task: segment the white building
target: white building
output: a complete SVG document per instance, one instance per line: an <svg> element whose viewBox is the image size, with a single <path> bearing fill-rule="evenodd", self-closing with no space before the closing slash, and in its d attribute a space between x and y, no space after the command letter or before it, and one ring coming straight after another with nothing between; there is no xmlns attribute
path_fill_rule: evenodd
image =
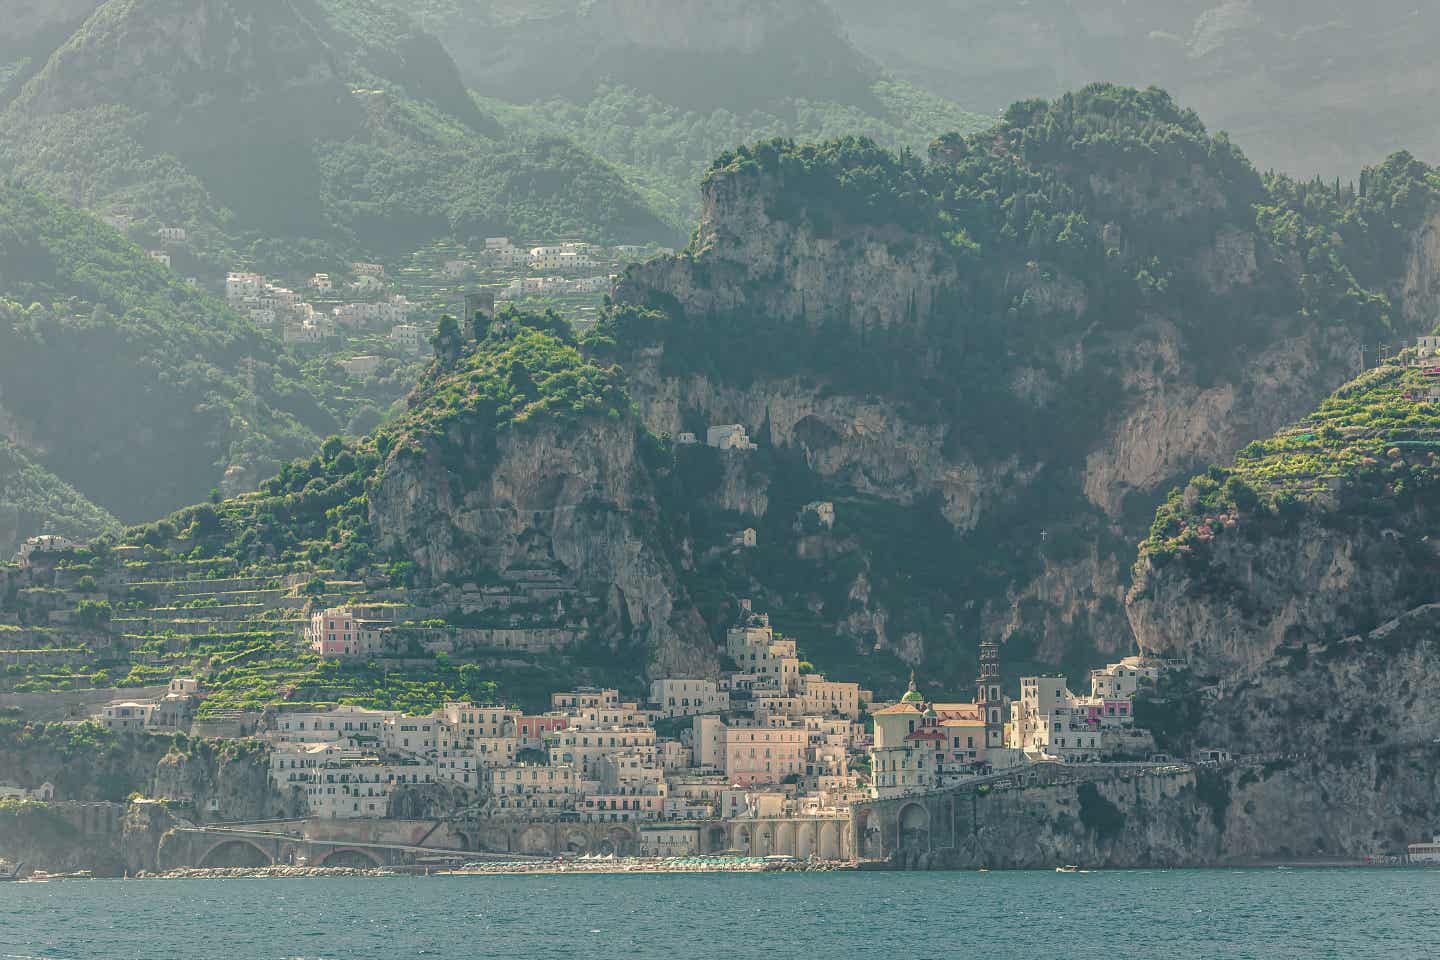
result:
<svg viewBox="0 0 1440 960"><path fill-rule="evenodd" d="M662 678L651 681L650 700L658 708L662 715L669 718L721 713L729 710L730 700L728 692L720 689L716 681L706 679Z"/></svg>
<svg viewBox="0 0 1440 960"><path fill-rule="evenodd" d="M706 442L708 446L724 450L753 450L758 448L750 439L744 426L739 424L714 425L708 428Z"/></svg>
<svg viewBox="0 0 1440 960"><path fill-rule="evenodd" d="M159 239L165 242L182 243L186 242L187 238L187 234L185 229L180 227L161 227L158 232Z"/></svg>
<svg viewBox="0 0 1440 960"><path fill-rule="evenodd" d="M27 567L31 565L32 557L37 554L62 553L77 549L81 546L74 541L59 535L47 534L28 538L21 546L14 559L21 567Z"/></svg>
<svg viewBox="0 0 1440 960"><path fill-rule="evenodd" d="M434 765L416 760L384 761L374 756L343 756L325 760L311 770L306 795L311 816L323 819L385 818L389 811L390 798L399 786L434 783L436 779Z"/></svg>
<svg viewBox="0 0 1440 960"><path fill-rule="evenodd" d="M264 279L260 274L245 272L232 272L227 275L226 286L226 298L228 303L233 306L243 304L246 300L257 299L262 295L264 284Z"/></svg>
<svg viewBox="0 0 1440 960"><path fill-rule="evenodd" d="M100 725L106 729L117 732L139 732L149 727L158 708L158 703L154 700L116 700L104 706L98 718Z"/></svg>
<svg viewBox="0 0 1440 960"><path fill-rule="evenodd" d="M317 291L322 293L329 292L333 289L333 282L331 276L327 273L318 273L313 275L310 281L310 286Z"/></svg>
<svg viewBox="0 0 1440 960"><path fill-rule="evenodd" d="M392 344L403 350L413 353L418 353L422 350L423 337L419 327L412 324L398 324L392 328L389 338Z"/></svg>
<svg viewBox="0 0 1440 960"><path fill-rule="evenodd" d="M397 711L385 711L345 705L323 711L290 711L279 713L266 737L274 743L325 743L351 745L369 744L372 748L383 743L386 723L399 715Z"/></svg>
<svg viewBox="0 0 1440 960"><path fill-rule="evenodd" d="M349 376L359 379L371 377L379 370L380 358L374 355L362 355L346 359L341 361L341 366Z"/></svg>

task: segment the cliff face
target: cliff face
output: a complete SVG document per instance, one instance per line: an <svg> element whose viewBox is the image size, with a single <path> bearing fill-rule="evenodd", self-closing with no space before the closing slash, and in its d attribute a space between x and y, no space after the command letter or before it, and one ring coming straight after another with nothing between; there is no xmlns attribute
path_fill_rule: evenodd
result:
<svg viewBox="0 0 1440 960"><path fill-rule="evenodd" d="M703 187L703 218L688 252L630 269L616 297L639 317L620 350L645 424L656 433L703 432L709 424L742 423L756 441L766 510L726 506L770 521L770 537L786 539L797 492L836 502L839 524L813 590L778 585L766 602L804 607L858 652L898 648L893 638L910 633L903 660L945 664L960 677L975 633L999 630L1016 660L1076 665L1095 653L1129 652L1134 642L1123 608L1126 574L1150 510L1176 478L1272 433L1309 409L1354 370L1363 327L1336 316L1321 324L1295 310L1303 257L1254 222L1249 168L1197 162L1090 168L1078 143L1019 161L1017 176L1060 177L1106 260L1089 268L1026 246L1010 249L991 219L987 236L954 227L974 210L960 203L971 169L996 164L1004 129L992 137L937 144L928 167L887 206L878 199L881 163L868 156L833 174L812 156L770 165L764 147L714 171ZM910 514L916 526L940 519L944 542L900 562L939 564L953 571L949 583L876 584L874 571L896 563L883 532L845 529L845 520L879 505ZM1433 291L1433 225L1425 217L1401 241L1407 257L1379 282L1396 305L1393 322L1419 324ZM913 209L922 190L947 212L934 224ZM1129 288L1159 282L1137 299Z"/></svg>
<svg viewBox="0 0 1440 960"><path fill-rule="evenodd" d="M1435 604L1440 575L1435 444L1440 428L1435 407L1421 398L1426 379L1421 370L1389 366L1349 383L1298 424L1241 452L1231 467L1196 477L1162 507L1138 560L1127 609L1142 653L1186 661L1189 670L1163 688L1152 712L1167 748L1179 751L1210 745L1238 753L1263 750L1276 755L1257 780L1253 775L1237 783L1237 807L1245 812L1230 842L1239 849L1271 850L1280 843L1295 851L1392 852L1432 832L1439 815L1434 773L1440 727L1430 694L1440 676L1440 608Z"/></svg>
<svg viewBox="0 0 1440 960"><path fill-rule="evenodd" d="M456 429L455 442L476 441L459 460L445 463L433 446L421 458L394 457L388 462L370 498L370 519L382 550L399 549L435 581L546 585L552 605L561 604L614 649L635 649L648 658L647 669L659 675L701 673L715 668L714 648L680 591L664 547L667 535L656 508L654 491L640 451L634 421L619 418L521 428L499 435L492 453L480 449L485 441Z"/></svg>

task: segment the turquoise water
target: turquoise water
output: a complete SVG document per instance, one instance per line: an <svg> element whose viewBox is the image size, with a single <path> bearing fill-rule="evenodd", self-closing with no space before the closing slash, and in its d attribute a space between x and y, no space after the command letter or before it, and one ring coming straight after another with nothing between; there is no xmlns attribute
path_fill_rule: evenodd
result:
<svg viewBox="0 0 1440 960"><path fill-rule="evenodd" d="M712 875L52 882L48 884L0 884L0 956L116 960L338 958L343 960L500 957L512 960L555 958L837 960L1119 958L1415 958L1440 956L1440 871L1340 869L1097 872L1092 874L1010 873Z"/></svg>

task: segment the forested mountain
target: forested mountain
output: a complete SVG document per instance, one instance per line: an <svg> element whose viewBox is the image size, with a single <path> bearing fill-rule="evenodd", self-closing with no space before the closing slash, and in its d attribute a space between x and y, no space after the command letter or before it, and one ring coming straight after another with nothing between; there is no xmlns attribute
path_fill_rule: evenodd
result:
<svg viewBox="0 0 1440 960"><path fill-rule="evenodd" d="M155 225L182 224L213 256L260 239L320 242L340 251L403 251L443 235L580 233L598 238L651 239L670 235L620 177L561 138L509 132L476 108L443 48L396 9L363 0L107 0L52 51L38 55L68 20L59 10L11 65L10 102L0 122L0 160L29 183L87 208Z"/></svg>
<svg viewBox="0 0 1440 960"><path fill-rule="evenodd" d="M215 300L187 286L131 243L93 218L15 184L0 182L0 434L28 453L32 459L117 516L130 520L166 512L177 504L203 498L230 466L249 484L271 473L280 461L299 455L343 423L307 385L271 335L259 332ZM102 529L108 521L90 517Z"/></svg>
<svg viewBox="0 0 1440 960"><path fill-rule="evenodd" d="M426 0L404 6L443 41L487 112L514 126L569 137L597 156L617 165L669 219L688 229L696 213L695 182L716 154L754 140L784 135L808 141L863 134L889 147L921 149L941 132L975 130L993 121L889 76L847 41L833 12L819 0L615 0L520 3L513 0Z"/></svg>
<svg viewBox="0 0 1440 960"><path fill-rule="evenodd" d="M1440 128L1432 94L1440 79L1431 51L1440 22L1440 7L1406 0L1309 0L1029 0L916 0L898 5L876 4L867 0L830 0L855 44L895 74L978 111L993 110L1021 97L1050 96L1095 81L1161 86L1204 116L1211 127L1228 131L1257 165L1303 176L1345 177L1403 147L1425 158L1440 156Z"/></svg>
<svg viewBox="0 0 1440 960"><path fill-rule="evenodd" d="M1436 223L1436 175L1404 154L1361 176L1361 192L1259 175L1234 146L1160 92L1096 86L1057 100L1015 104L993 132L938 140L926 161L895 156L859 140L811 147L766 143L723 157L707 179L702 227L685 255L631 269L608 328L648 428L658 433L701 432L708 423L744 423L762 449L700 488L705 508L691 512L697 543L747 525L758 529L760 548L727 557L697 585L740 584L778 619L790 621L817 662L884 653L963 682L979 636L1003 637L1007 661L1081 669L1102 652L1126 652L1133 642L1123 604L1129 568L1154 506L1176 480L1297 418L1358 368L1360 345L1429 331L1440 299L1430 234ZM835 502L835 530L797 535L798 510L814 499Z"/></svg>
<svg viewBox="0 0 1440 960"><path fill-rule="evenodd" d="M80 492L34 462L8 439L0 435L0 559L8 560L26 538L43 533L53 533L83 542L105 534L118 533L122 525L113 515L89 501Z"/></svg>
<svg viewBox="0 0 1440 960"><path fill-rule="evenodd" d="M924 160L851 138L813 147L771 141L721 156L704 183L704 217L688 250L629 270L610 310L578 346L558 319L509 315L496 324L443 332L435 366L403 415L374 436L290 465L259 493L131 534L149 549L230 557L234 564L308 564L366 584L403 584L419 609L446 611L478 583L522 584L537 576L567 599L536 612L544 628L577 638L558 663L614 664L617 652L644 654L650 670L707 671L739 598L750 597L806 649L818 668L868 679L891 692L914 665L947 686L969 682L979 636L1003 638L1007 670L1062 666L1077 671L1134 643L1123 603L1137 544L1173 483L1295 420L1357 369L1361 344L1429 329L1440 298L1440 267L1426 238L1440 217L1435 172L1402 154L1362 175L1362 192L1259 175L1238 150L1160 92L1097 86L1058 100L1017 103L992 132L939 139ZM676 440L716 424L741 424L758 448L727 451ZM814 502L834 503L834 526L818 522ZM758 532L753 549L735 545L744 528Z"/></svg>

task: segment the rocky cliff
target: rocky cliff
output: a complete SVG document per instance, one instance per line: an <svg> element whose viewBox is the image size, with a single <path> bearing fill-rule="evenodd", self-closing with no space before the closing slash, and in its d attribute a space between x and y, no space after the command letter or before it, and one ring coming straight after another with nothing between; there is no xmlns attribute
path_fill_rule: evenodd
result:
<svg viewBox="0 0 1440 960"><path fill-rule="evenodd" d="M1013 661L1079 666L1096 654L1129 651L1133 641L1122 607L1133 548L1151 509L1174 479L1270 434L1306 411L1353 371L1365 329L1419 329L1432 291L1428 193L1399 237L1385 238L1397 261L1364 276L1378 290L1359 306L1312 300L1299 280L1315 254L1255 211L1288 206L1287 184L1264 184L1225 140L1208 137L1193 116L1152 98L1096 87L1053 104L1018 104L991 135L941 140L925 164L854 143L811 149L769 144L722 159L703 185L703 217L689 251L631 269L619 287L620 314L612 332L646 425L657 433L703 432L708 424L741 422L755 439L765 509L726 508L766 518L780 554L794 554L790 528L798 494L835 501L839 518L826 564L807 566L808 587L777 586L765 602L815 617L853 653L888 652L964 679L972 640L984 630L1003 634ZM1092 131L1106 123L1147 146L1118 156ZM793 556L750 563L745 573L762 591ZM1190 145L1162 148L1153 131L1169 127ZM920 526L929 544L884 542ZM997 183L1028 183L1008 202ZM917 577L921 564L948 570ZM912 518L897 529L894 510Z"/></svg>
<svg viewBox="0 0 1440 960"><path fill-rule="evenodd" d="M616 652L641 656L647 673L666 675L703 673L715 667L714 648L681 592L665 549L667 535L657 509L648 466L644 463L637 424L628 417L522 427L495 438L494 450L485 450L486 436L457 422L448 438L465 452L447 466L439 444L428 446L421 456L395 457L386 464L370 497L370 519L381 550L401 552L434 582L545 583L552 603L585 620L582 626Z"/></svg>
<svg viewBox="0 0 1440 960"><path fill-rule="evenodd" d="M1440 624L1436 446L1440 424L1421 369L1392 365L1366 374L1325 401L1317 412L1274 437L1247 447L1228 469L1213 468L1170 496L1142 548L1127 608L1141 651L1189 664L1137 717L1156 726L1170 750L1209 745L1236 752L1262 749L1281 755L1260 780L1276 773L1289 790L1257 799L1243 841L1261 848L1281 843L1321 850L1395 849L1431 833L1440 818L1433 775L1440 724L1429 695L1440 675L1435 628Z"/></svg>

